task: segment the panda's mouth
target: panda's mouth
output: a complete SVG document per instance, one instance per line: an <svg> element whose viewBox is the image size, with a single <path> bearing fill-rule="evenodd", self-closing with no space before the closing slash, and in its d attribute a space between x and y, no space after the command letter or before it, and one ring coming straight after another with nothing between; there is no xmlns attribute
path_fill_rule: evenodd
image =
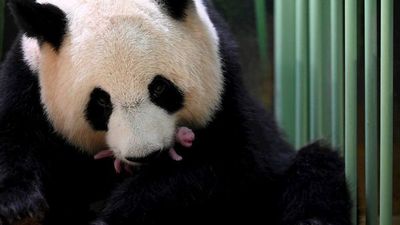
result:
<svg viewBox="0 0 400 225"><path fill-rule="evenodd" d="M121 159L116 157L113 150L105 150L96 154L94 157L95 160L99 160L107 158L114 158L114 167L117 174L119 174L124 171L129 174L133 174L132 168L135 166L139 166L145 164L156 161L160 157L164 151L162 150L156 151L144 157L129 157ZM193 131L186 127L181 127L177 129L175 137L175 142L185 148L191 148L195 139L195 135ZM177 161L182 161L183 157L177 153L173 146L168 151L169 156L172 160Z"/></svg>

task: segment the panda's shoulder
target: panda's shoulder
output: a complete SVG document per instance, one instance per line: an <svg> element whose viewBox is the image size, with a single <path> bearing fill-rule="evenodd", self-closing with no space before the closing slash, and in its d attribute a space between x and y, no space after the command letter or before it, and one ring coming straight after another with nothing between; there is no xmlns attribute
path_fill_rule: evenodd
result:
<svg viewBox="0 0 400 225"><path fill-rule="evenodd" d="M39 97L39 85L37 76L31 70L24 59L23 52L20 41L16 41L12 47L8 52L4 60L1 65L0 74L0 112L11 114L13 110L14 113L33 112L33 108L41 108Z"/></svg>

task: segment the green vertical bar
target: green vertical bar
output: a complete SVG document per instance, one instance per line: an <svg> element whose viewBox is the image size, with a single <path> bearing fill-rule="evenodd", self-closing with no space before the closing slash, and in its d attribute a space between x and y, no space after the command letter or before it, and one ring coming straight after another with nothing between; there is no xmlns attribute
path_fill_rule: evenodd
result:
<svg viewBox="0 0 400 225"><path fill-rule="evenodd" d="M367 225L378 225L378 159L377 154L378 148L377 143L378 145L378 121L377 84L378 83L377 76L378 49L377 46L377 0L365 0L365 46L367 46L365 49L365 143L366 159L365 157L366 169L365 175L366 183L366 221Z"/></svg>
<svg viewBox="0 0 400 225"><path fill-rule="evenodd" d="M263 64L266 64L268 56L267 55L267 26L266 7L265 0L255 0L256 20L257 25L258 37L259 52L261 60Z"/></svg>
<svg viewBox="0 0 400 225"><path fill-rule="evenodd" d="M322 49L322 8L322 4L321 0L310 0L310 66L310 138L313 140L322 138L323 130L323 116L323 78L322 80L323 72Z"/></svg>
<svg viewBox="0 0 400 225"><path fill-rule="evenodd" d="M4 31L5 15L4 17L5 11L5 2L4 0L0 0L0 60L2 59L2 55L4 42Z"/></svg>
<svg viewBox="0 0 400 225"><path fill-rule="evenodd" d="M352 213L353 224L357 224L357 150L357 0L345 0L345 155L346 173L349 185L352 199L354 202Z"/></svg>
<svg viewBox="0 0 400 225"><path fill-rule="evenodd" d="M309 77L308 46L308 0L296 0L296 139L295 141L297 149L308 143L309 139L309 122L308 118L309 114L308 112L309 108L309 97L308 93L309 89Z"/></svg>
<svg viewBox="0 0 400 225"><path fill-rule="evenodd" d="M321 97L322 107L322 125L321 123L322 131L322 138L326 140L330 140L332 136L331 133L331 117L332 111L331 107L332 102L331 81L331 35L331 15L330 17L331 12L330 1L328 0L321 1L322 5L322 31L322 41L321 39L322 47L322 60L322 93Z"/></svg>
<svg viewBox="0 0 400 225"><path fill-rule="evenodd" d="M331 119L332 137L332 145L336 148L343 148L344 132L344 56L343 29L343 0L331 0L331 62L332 94L332 115Z"/></svg>
<svg viewBox="0 0 400 225"><path fill-rule="evenodd" d="M381 138L381 154L380 189L380 225L392 225L392 201L393 195L392 190L393 180L393 0L381 0Z"/></svg>
<svg viewBox="0 0 400 225"><path fill-rule="evenodd" d="M279 0L275 2L275 30L274 34L275 44L275 111L278 122L288 136L289 142L294 143L295 123L295 64L294 60L295 56L294 50L295 50L295 31L294 24L295 16L294 0Z"/></svg>

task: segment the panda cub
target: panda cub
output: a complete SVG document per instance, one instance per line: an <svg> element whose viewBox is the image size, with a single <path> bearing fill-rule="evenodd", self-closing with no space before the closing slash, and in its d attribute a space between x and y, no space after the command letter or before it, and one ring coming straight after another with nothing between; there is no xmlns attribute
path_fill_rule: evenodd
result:
<svg viewBox="0 0 400 225"><path fill-rule="evenodd" d="M99 224L118 225L141 224L224 224L234 223L284 225L310 224L349 225L351 204L343 170L343 164L337 153L319 144L310 145L297 152L287 143L270 115L250 97L243 84L235 44L225 23L209 0L10 0L10 6L21 33L1 66L0 80L0 224L9 225L27 221L34 221L40 224ZM114 167L122 174L116 175Z"/></svg>

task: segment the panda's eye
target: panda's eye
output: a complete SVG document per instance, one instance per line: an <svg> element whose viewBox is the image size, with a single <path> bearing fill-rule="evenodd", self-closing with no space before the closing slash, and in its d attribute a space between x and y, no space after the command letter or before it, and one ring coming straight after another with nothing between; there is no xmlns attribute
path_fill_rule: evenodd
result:
<svg viewBox="0 0 400 225"><path fill-rule="evenodd" d="M170 113L174 113L183 107L184 96L181 90L173 83L171 81L160 75L157 75L149 85L148 88L150 96L151 101L158 106L164 109Z"/></svg>
<svg viewBox="0 0 400 225"><path fill-rule="evenodd" d="M113 106L111 102L111 97L107 92L100 88L95 88L90 95L90 99L86 106L85 115L87 120L90 124L94 130L101 131L108 131L108 122L113 110Z"/></svg>
<svg viewBox="0 0 400 225"><path fill-rule="evenodd" d="M102 98L103 99L97 99L97 101L98 105L105 108L109 106L107 105L110 103L106 102L106 100Z"/></svg>
<svg viewBox="0 0 400 225"><path fill-rule="evenodd" d="M160 95L164 94L163 93L167 88L168 84L165 82L161 80L157 82L154 85L154 94L159 96Z"/></svg>

